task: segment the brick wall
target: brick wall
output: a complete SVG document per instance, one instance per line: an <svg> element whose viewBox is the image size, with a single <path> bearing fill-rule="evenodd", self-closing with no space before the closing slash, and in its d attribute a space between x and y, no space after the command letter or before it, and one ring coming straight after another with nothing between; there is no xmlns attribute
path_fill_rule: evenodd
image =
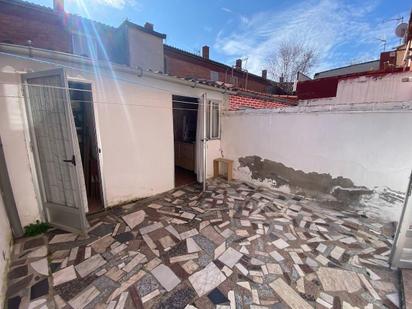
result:
<svg viewBox="0 0 412 309"><path fill-rule="evenodd" d="M244 96L234 95L230 95L229 100L229 110L236 110L248 108L259 109L270 109L284 107L290 106L289 105L279 102L275 102L271 101L248 97Z"/></svg>
<svg viewBox="0 0 412 309"><path fill-rule="evenodd" d="M186 58L181 56L170 53L165 49L165 54L164 52L165 60L165 65L166 73L176 76L183 77L191 77L210 80L210 73L211 69L207 67L202 65L198 61L194 60L184 59ZM219 80L224 79L224 72L218 70L219 74Z"/></svg>
<svg viewBox="0 0 412 309"><path fill-rule="evenodd" d="M359 72L337 76L326 77L312 80L300 81L297 84L296 93L299 100L317 99L321 98L336 97L339 81L350 78L357 78L361 76L372 77L378 78L385 75L389 73L402 72L404 68L390 68L386 71Z"/></svg>
<svg viewBox="0 0 412 309"><path fill-rule="evenodd" d="M40 48L66 52L71 52L71 35L65 28L62 18L56 14L50 9L39 9L28 7L23 4L15 4L0 2L0 42L23 45L27 45L28 40L32 40L32 46Z"/></svg>
<svg viewBox="0 0 412 309"><path fill-rule="evenodd" d="M225 65L210 61L204 59L195 55L179 50L169 46L164 46L165 68L165 72L171 75L182 77L188 77L211 80L211 71L218 72L219 80L220 81L228 83L232 83L231 77L232 75L232 68ZM285 94L279 88L274 86L270 80L266 80L257 76L249 74L247 80L247 86L246 83L246 72L238 70L233 70L233 74L237 79L238 83L234 85L239 88L246 88L253 91L265 93Z"/></svg>

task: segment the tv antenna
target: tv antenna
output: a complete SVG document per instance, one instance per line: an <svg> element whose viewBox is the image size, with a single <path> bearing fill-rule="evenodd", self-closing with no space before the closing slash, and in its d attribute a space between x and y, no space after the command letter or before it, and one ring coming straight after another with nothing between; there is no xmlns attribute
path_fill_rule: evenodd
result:
<svg viewBox="0 0 412 309"><path fill-rule="evenodd" d="M400 37L400 44L402 44L402 41L406 32L407 26L409 26L405 23L404 22L404 18L403 16L399 16L401 17L387 19L382 21L382 23L388 23L386 22L396 21L398 26L396 28L395 33L397 37ZM405 32L401 37L398 33L398 28L401 27L402 30L404 26L400 26L403 25L405 24L406 26Z"/></svg>
<svg viewBox="0 0 412 309"><path fill-rule="evenodd" d="M243 69L247 69L247 67L248 57L243 57L245 58L242 58L243 63L244 63L243 67L245 68Z"/></svg>
<svg viewBox="0 0 412 309"><path fill-rule="evenodd" d="M381 42L383 46L383 51L384 51L386 50L387 40L383 38L384 39L380 38L374 38L377 40Z"/></svg>
<svg viewBox="0 0 412 309"><path fill-rule="evenodd" d="M403 22L401 23L399 23L395 30L395 35L400 38L402 44L402 40L405 38L406 32L407 34L408 24Z"/></svg>
<svg viewBox="0 0 412 309"><path fill-rule="evenodd" d="M383 20L382 23L386 23L392 21L397 21L399 23L403 23L403 21L404 17L402 16L400 16L400 17L388 19Z"/></svg>

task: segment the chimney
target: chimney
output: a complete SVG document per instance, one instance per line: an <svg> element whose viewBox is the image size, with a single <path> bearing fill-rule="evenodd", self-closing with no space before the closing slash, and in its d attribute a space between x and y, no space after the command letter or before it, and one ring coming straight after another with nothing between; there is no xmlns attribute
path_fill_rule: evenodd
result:
<svg viewBox="0 0 412 309"><path fill-rule="evenodd" d="M209 46L206 45L202 47L202 57L206 59L209 59Z"/></svg>
<svg viewBox="0 0 412 309"><path fill-rule="evenodd" d="M263 70L262 71L262 78L267 79L267 70L265 69Z"/></svg>
<svg viewBox="0 0 412 309"><path fill-rule="evenodd" d="M59 13L63 13L64 11L64 0L53 0L53 7L55 11Z"/></svg>
<svg viewBox="0 0 412 309"><path fill-rule="evenodd" d="M154 25L151 23L147 22L144 24L144 28L152 32L154 31Z"/></svg>
<svg viewBox="0 0 412 309"><path fill-rule="evenodd" d="M242 59L237 59L236 62L236 66L235 64L236 69L237 69L241 70L242 68Z"/></svg>
<svg viewBox="0 0 412 309"><path fill-rule="evenodd" d="M279 78L279 82L282 83L284 82L284 78L283 73Z"/></svg>

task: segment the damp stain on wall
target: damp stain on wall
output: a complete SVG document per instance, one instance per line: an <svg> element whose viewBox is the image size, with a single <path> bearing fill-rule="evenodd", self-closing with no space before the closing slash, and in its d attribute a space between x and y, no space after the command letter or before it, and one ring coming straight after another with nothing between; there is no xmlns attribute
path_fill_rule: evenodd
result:
<svg viewBox="0 0 412 309"><path fill-rule="evenodd" d="M366 187L355 186L352 180L342 177L333 177L329 174L325 173L310 172L308 173L288 167L281 163L256 156L246 156L238 159L240 167L246 167L250 170L252 179L259 181L271 180L275 187L280 187L286 185L292 188L300 188L305 190L321 192L321 193L330 194L343 201L356 199L363 195L372 192Z"/></svg>

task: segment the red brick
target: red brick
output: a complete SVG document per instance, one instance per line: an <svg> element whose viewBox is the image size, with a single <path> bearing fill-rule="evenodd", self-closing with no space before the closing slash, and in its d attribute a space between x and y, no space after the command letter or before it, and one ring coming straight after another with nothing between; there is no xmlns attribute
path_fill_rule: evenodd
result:
<svg viewBox="0 0 412 309"><path fill-rule="evenodd" d="M264 79L258 76L249 74L247 72L234 69L233 71L229 66L211 61L209 61L186 52L168 46L164 46L165 68L167 74L182 77L188 77L211 80L211 71L218 72L219 81L230 83L232 74L237 77L238 83L235 87L242 88L246 88L253 91L264 93L271 93L274 89L272 81Z"/></svg>
<svg viewBox="0 0 412 309"><path fill-rule="evenodd" d="M256 109L275 108L279 108L289 106L286 104L284 104L280 102L273 102L265 100L243 96L237 95L231 95L229 98L229 110L236 110L242 108L246 108L248 107Z"/></svg>
<svg viewBox="0 0 412 309"><path fill-rule="evenodd" d="M40 48L66 52L71 52L71 35L64 25L64 19L52 10L44 9L29 9L23 5L10 3L0 2L0 42L4 42L22 45L27 45L28 40L32 40L32 46Z"/></svg>

